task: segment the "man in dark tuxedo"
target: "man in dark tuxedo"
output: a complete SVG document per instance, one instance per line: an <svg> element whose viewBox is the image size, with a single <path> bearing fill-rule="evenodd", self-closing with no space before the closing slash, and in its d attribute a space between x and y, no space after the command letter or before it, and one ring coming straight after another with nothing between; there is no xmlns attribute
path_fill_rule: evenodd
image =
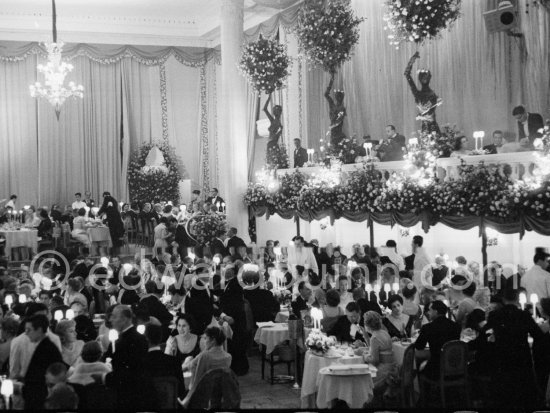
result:
<svg viewBox="0 0 550 413"><path fill-rule="evenodd" d="M460 339L461 326L445 317L449 308L441 301L437 300L430 304L428 312L428 316L431 322L421 327L420 333L415 344L416 350L424 350L427 344L429 344L430 358L425 367L421 373L432 379L439 377L440 365L440 356L442 347L447 342Z"/></svg>
<svg viewBox="0 0 550 413"><path fill-rule="evenodd" d="M310 298L312 293L311 289L307 287L305 281L301 281L298 286L299 295L296 300L291 303L292 310L298 319L301 319L301 311L309 309L308 302Z"/></svg>
<svg viewBox="0 0 550 413"><path fill-rule="evenodd" d="M528 113L524 106L518 106L513 109L512 114L517 121L518 127L518 133L519 141L529 142L529 146L533 147L533 142L536 138L540 138L542 136L538 129L544 128L544 121L541 115L536 113Z"/></svg>
<svg viewBox="0 0 550 413"><path fill-rule="evenodd" d="M435 259L435 266L433 266L431 270L432 274L432 287L438 287L441 283L447 276L449 273L449 268L444 265L445 261L443 257L437 256Z"/></svg>
<svg viewBox="0 0 550 413"><path fill-rule="evenodd" d="M246 248L246 244L243 239L237 236L237 229L233 227L228 230L227 250L228 249L229 250L233 247L236 254L238 251L238 249L242 247Z"/></svg>
<svg viewBox="0 0 550 413"><path fill-rule="evenodd" d="M120 410L142 411L150 407L147 401L150 397L151 382L147 378L145 363L148 347L147 341L143 335L138 333L132 323L132 311L127 305L117 305L113 311L111 321L113 327L118 333L118 340L110 344L105 357L112 357L112 372L102 376L103 383L116 390L117 396L117 405Z"/></svg>
<svg viewBox="0 0 550 413"><path fill-rule="evenodd" d="M303 167L308 161L308 156L307 151L306 149L301 147L301 140L296 138L294 141L295 146L294 153L294 167L296 168Z"/></svg>
<svg viewBox="0 0 550 413"><path fill-rule="evenodd" d="M334 325L327 333L328 336L335 336L337 340L350 343L358 341L364 341L363 331L363 327L360 326L361 316L361 310L357 303L351 302L346 305L346 315L340 316Z"/></svg>
<svg viewBox="0 0 550 413"><path fill-rule="evenodd" d="M47 316L40 314L35 314L27 319L25 325L25 333L33 344L37 344L31 359L24 379L23 396L25 403L25 410L42 410L44 407L44 402L48 394L45 379L46 370L51 363L62 362L62 356L58 349L50 340L47 336L49 322Z"/></svg>
<svg viewBox="0 0 550 413"><path fill-rule="evenodd" d="M164 335L163 337L168 338L169 326L174 318L165 306L161 303L160 298L164 292L164 287L158 284L154 281L151 280L145 283L146 296L142 297L138 305L138 308L142 308L148 312L150 316L157 318L160 322L162 326Z"/></svg>
<svg viewBox="0 0 550 413"><path fill-rule="evenodd" d="M216 206L219 213L220 212L224 212L225 204L225 202L223 198L221 198L218 194L218 189L213 187L210 191L210 196L207 198L206 202Z"/></svg>
<svg viewBox="0 0 550 413"><path fill-rule="evenodd" d="M211 255L220 254L224 257L230 254L228 250L225 246L223 240L219 237L223 235L220 235L212 240L209 245Z"/></svg>
<svg viewBox="0 0 550 413"><path fill-rule="evenodd" d="M185 389L181 364L177 362L176 358L170 355L164 354L160 346L162 342L162 328L159 326L148 322L145 328L145 336L149 346L145 361L145 371L149 377L173 377L177 379L178 385L178 397L184 397Z"/></svg>
<svg viewBox="0 0 550 413"><path fill-rule="evenodd" d="M391 142L395 143L395 147L396 146L400 149L401 153L401 157L400 158L396 160L401 160L404 153L406 153L406 138L402 135L398 133L397 133L396 129L394 125L387 125L385 130L387 139Z"/></svg>
<svg viewBox="0 0 550 413"><path fill-rule="evenodd" d="M483 151L484 150L489 154L496 154L499 152L499 148L502 147L503 143L504 143L503 132L500 130L495 130L492 135L492 143L483 147Z"/></svg>

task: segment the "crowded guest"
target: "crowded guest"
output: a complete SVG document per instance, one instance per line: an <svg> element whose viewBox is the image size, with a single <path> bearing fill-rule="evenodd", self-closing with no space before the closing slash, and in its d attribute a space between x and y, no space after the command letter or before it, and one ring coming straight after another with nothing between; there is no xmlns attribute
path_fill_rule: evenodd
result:
<svg viewBox="0 0 550 413"><path fill-rule="evenodd" d="M340 305L340 294L336 289L331 289L326 292L326 305L322 306L321 308L323 315L321 322L324 332L331 331L335 324L341 316L345 315L344 311Z"/></svg>
<svg viewBox="0 0 550 413"><path fill-rule="evenodd" d="M60 320L57 325L55 331L60 338L62 347L61 354L64 362L69 366L74 366L80 355L85 342L76 339L76 324L74 320Z"/></svg>
<svg viewBox="0 0 550 413"><path fill-rule="evenodd" d="M9 375L10 350L12 341L17 335L19 327L18 321L11 317L7 317L0 322L1 329L0 332L1 341L0 346L0 375Z"/></svg>
<svg viewBox="0 0 550 413"><path fill-rule="evenodd" d="M534 265L525 274L521 279L521 287L525 288L528 297L536 293L540 301L543 298L550 298L550 273L547 271L550 254L544 251L537 251L533 259Z"/></svg>
<svg viewBox="0 0 550 413"><path fill-rule="evenodd" d="M301 147L301 140L296 138L294 141L295 146L294 153L294 168L300 168L304 166L308 161L308 156L307 151L305 148Z"/></svg>
<svg viewBox="0 0 550 413"><path fill-rule="evenodd" d="M165 336L166 338L168 331L168 327L174 318L163 303L159 300L163 294L165 289L163 284L150 280L145 285L146 294L142 296L138 305L138 308L143 308L147 310L149 314L159 320L163 327Z"/></svg>
<svg viewBox="0 0 550 413"><path fill-rule="evenodd" d="M374 365L377 369L376 376L373 381L374 387L374 392L379 394L383 392L387 386L389 375L393 372L395 364L394 359L392 345L392 339L386 330L384 330L381 316L377 312L369 311L364 316L365 329L370 337L369 341L369 352L363 354L363 358L364 362Z"/></svg>
<svg viewBox="0 0 550 413"><path fill-rule="evenodd" d="M76 210L85 209L87 206L85 202L80 198L82 198L82 194L80 192L76 192L74 196L75 196L75 200L72 204L71 207L73 211Z"/></svg>
<svg viewBox="0 0 550 413"><path fill-rule="evenodd" d="M52 231L53 226L52 221L51 221L47 211L43 209L41 209L39 214L40 218L40 222L37 227L36 226L38 232L38 236L44 239L51 239L52 235L51 231Z"/></svg>
<svg viewBox="0 0 550 413"><path fill-rule="evenodd" d="M451 282L449 290L449 300L457 306L454 310L455 321L460 325L464 327L468 314L472 312L475 309L479 307L477 302L473 298L474 294L476 291L476 285L472 280L460 275L456 275L451 278Z"/></svg>
<svg viewBox="0 0 550 413"><path fill-rule="evenodd" d="M535 139L541 137L540 129L544 128L544 121L541 115L537 113L529 113L523 105L514 107L512 114L515 119L516 119L518 128L518 140L526 146L532 147Z"/></svg>
<svg viewBox="0 0 550 413"><path fill-rule="evenodd" d="M232 227L228 230L227 235L227 243L226 247L230 252L232 247L233 248L236 254L238 252L239 248L246 248L246 244L243 239L238 237L237 234L237 228Z"/></svg>
<svg viewBox="0 0 550 413"><path fill-rule="evenodd" d="M47 317L43 314L35 314L26 320L25 325L25 334L28 338L30 342L36 346L34 349L24 376L23 397L25 410L40 410L44 408L44 403L47 396L47 391L45 379L47 369L50 364L62 361L62 356L55 344L51 342L47 335L49 322Z"/></svg>
<svg viewBox="0 0 550 413"><path fill-rule="evenodd" d="M400 295L394 294L389 297L387 303L389 308L391 309L391 313L386 316L383 320L384 325L392 339L398 339L411 337L415 318L403 313L403 299Z"/></svg>
<svg viewBox="0 0 550 413"><path fill-rule="evenodd" d="M198 268L196 274L198 278L193 283L184 300L184 313L192 316L196 324L194 333L200 336L211 322L214 313L212 297L208 289L204 289L208 283L209 275L208 269L204 268ZM203 277L204 281L200 279Z"/></svg>
<svg viewBox="0 0 550 413"><path fill-rule="evenodd" d="M455 139L454 150L451 152L450 156L451 158L458 157L466 156L470 154L470 150L468 148L468 139L464 136L457 136Z"/></svg>
<svg viewBox="0 0 550 413"><path fill-rule="evenodd" d="M340 296L340 304L339 304L342 309L345 309L348 303L353 302L353 294L348 291L349 287L348 283L349 284L347 276L341 274L338 278L338 289Z"/></svg>
<svg viewBox="0 0 550 413"><path fill-rule="evenodd" d="M289 247L288 252L288 265L293 274L297 275L296 268L297 266L301 266L306 269L310 269L319 275L319 270L317 266L317 262L311 248L305 246L304 238L300 236L293 237L294 247Z"/></svg>
<svg viewBox="0 0 550 413"><path fill-rule="evenodd" d="M302 312L309 310L309 301L311 297L312 293L311 289L307 286L305 281L301 281L298 285L298 292L299 294L296 300L292 301L291 305L292 311L298 319L302 319Z"/></svg>
<svg viewBox="0 0 550 413"><path fill-rule="evenodd" d="M440 356L443 345L447 342L455 340L459 340L461 330L459 325L453 321L446 318L448 312L448 308L442 301L436 300L429 304L428 317L430 322L422 327L418 337L414 345L417 350L424 350L427 343L429 346L430 358L420 373L432 379L438 378L440 369Z"/></svg>
<svg viewBox="0 0 550 413"><path fill-rule="evenodd" d="M483 150L488 154L495 154L499 153L500 149L503 145L504 142L503 133L501 130L495 130L492 134L492 143L483 147Z"/></svg>
<svg viewBox="0 0 550 413"><path fill-rule="evenodd" d="M48 390L48 395L43 406L47 410L76 410L79 404L79 398L72 386L67 384L67 366L63 363L58 362L50 364L46 371L46 383Z"/></svg>
<svg viewBox="0 0 550 413"><path fill-rule="evenodd" d="M363 328L359 323L361 320L361 316L359 307L355 302L351 302L346 306L345 315L339 317L331 329L327 331L327 335L336 337L338 341L358 344L358 342L363 342L364 338L363 333L364 332Z"/></svg>
<svg viewBox="0 0 550 413"><path fill-rule="evenodd" d="M68 382L85 386L94 383L93 375L102 375L111 372L111 367L107 364L101 361L101 359L103 352L100 343L93 341L85 343L82 349L79 362L75 365L72 373L68 379Z"/></svg>
<svg viewBox="0 0 550 413"><path fill-rule="evenodd" d="M177 319L176 323L177 335L173 335L168 338L165 349L165 354L175 357L175 360L181 365L188 356L195 357L200 351L198 335L192 333L194 324L193 318L187 314L182 314Z"/></svg>

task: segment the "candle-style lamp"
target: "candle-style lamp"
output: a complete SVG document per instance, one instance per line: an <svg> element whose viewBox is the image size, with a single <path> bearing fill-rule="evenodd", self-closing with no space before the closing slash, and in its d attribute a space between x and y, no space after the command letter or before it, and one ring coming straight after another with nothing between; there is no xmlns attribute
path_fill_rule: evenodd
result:
<svg viewBox="0 0 550 413"><path fill-rule="evenodd" d="M143 335L145 334L145 326L142 324L141 324L137 326L137 332Z"/></svg>
<svg viewBox="0 0 550 413"><path fill-rule="evenodd" d="M519 302L521 306L521 309L524 310L525 308L525 304L527 303L527 299L526 294L522 292L522 293L519 294Z"/></svg>
<svg viewBox="0 0 550 413"><path fill-rule="evenodd" d="M54 319L58 322L62 320L63 318L63 314L62 310L56 310L54 314Z"/></svg>
<svg viewBox="0 0 550 413"><path fill-rule="evenodd" d="M115 352L115 343L117 339L118 341L118 333L116 330L112 329L108 331L110 332L109 333L108 338L112 345L113 353Z"/></svg>
<svg viewBox="0 0 550 413"><path fill-rule="evenodd" d="M533 317L536 321L536 306L539 301L537 294L533 293L530 296L530 302L532 303L533 307Z"/></svg>
<svg viewBox="0 0 550 413"><path fill-rule="evenodd" d="M66 310L65 318L68 320L73 320L75 316L74 311L70 308Z"/></svg>
<svg viewBox="0 0 550 413"><path fill-rule="evenodd" d="M320 323L323 317L322 311L320 309L313 307L310 313L312 318L314 322L314 329L321 329L321 325Z"/></svg>
<svg viewBox="0 0 550 413"><path fill-rule="evenodd" d="M11 402L11 398L14 392L14 388L13 381L9 379L4 379L6 380L3 380L0 388L0 392L4 398L6 403L6 410L10 410L12 409Z"/></svg>

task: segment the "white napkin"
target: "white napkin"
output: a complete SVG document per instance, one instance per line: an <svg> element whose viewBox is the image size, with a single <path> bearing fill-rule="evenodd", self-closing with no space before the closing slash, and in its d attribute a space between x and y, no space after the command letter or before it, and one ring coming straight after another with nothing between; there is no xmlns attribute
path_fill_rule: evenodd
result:
<svg viewBox="0 0 550 413"><path fill-rule="evenodd" d="M271 327L275 326L277 324L269 320L269 322L258 322L256 323L258 327L258 328Z"/></svg>

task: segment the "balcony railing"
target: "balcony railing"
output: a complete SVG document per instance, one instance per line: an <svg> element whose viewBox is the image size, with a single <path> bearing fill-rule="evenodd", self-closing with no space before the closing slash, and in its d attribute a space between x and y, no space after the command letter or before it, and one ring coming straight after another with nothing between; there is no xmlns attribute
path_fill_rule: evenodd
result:
<svg viewBox="0 0 550 413"><path fill-rule="evenodd" d="M489 155L464 156L460 158L440 158L436 160L437 170L437 177L441 180L456 179L459 175L459 168L462 159L467 165L474 165L483 162L487 165L493 164L508 165L511 167L511 177L516 180L522 180L532 176L532 172L537 160L537 152L517 152L513 153L509 153ZM383 172L387 172L390 174L394 172L406 172L406 161L392 161L390 162L373 162L374 168ZM362 163L342 165L341 170L344 176L348 173L364 168ZM310 167L296 168L301 172L307 175L312 175L320 172L324 168L320 166ZM278 176L286 175L295 171L295 169L280 169L276 172Z"/></svg>

